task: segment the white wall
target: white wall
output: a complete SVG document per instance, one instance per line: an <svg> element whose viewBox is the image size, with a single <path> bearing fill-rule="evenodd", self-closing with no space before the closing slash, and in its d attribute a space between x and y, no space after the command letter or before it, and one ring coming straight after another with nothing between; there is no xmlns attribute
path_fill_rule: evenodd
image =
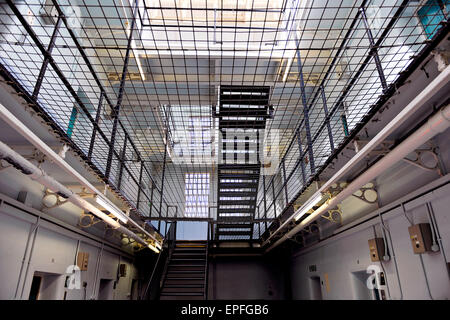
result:
<svg viewBox="0 0 450 320"><path fill-rule="evenodd" d="M292 290L294 299L312 299L309 282L311 277L319 276L322 282L322 291L323 299L354 299L358 297L358 289L355 278L352 273L361 271L364 273L369 265L378 265L385 270L390 299L450 299L450 283L447 265L450 261L450 218L448 211L450 204L450 192L449 175L427 185L431 188L439 183L444 184L432 191L426 191L427 186L401 199L398 203L403 202L406 213L407 219L400 205L390 204L392 208L381 215L388 230L388 245L392 260L382 263L370 261L368 240L376 236L381 238L380 219L376 214L369 221L363 222L350 229L344 230L336 235L310 247L301 250L293 255L291 263ZM436 220L438 230L442 239L441 251L419 255L413 253L408 231L410 224L409 220L414 223L428 223L426 204L427 202L431 204ZM317 272L309 272L308 266L316 265ZM328 288L325 280L328 276ZM397 263L398 273L396 270L395 261ZM446 257L445 262L443 252Z"/></svg>
<svg viewBox="0 0 450 320"><path fill-rule="evenodd" d="M280 263L282 259L277 259L273 257L245 256L221 256L216 257L210 257L209 272L209 291L208 295L209 299L226 300L278 300L285 299L285 277L284 266Z"/></svg>
<svg viewBox="0 0 450 320"><path fill-rule="evenodd" d="M41 272L61 275L54 289L56 299L64 299L64 291L68 300L97 298L100 279L110 279L116 282L116 287L112 294L112 299L129 299L131 288L132 280L137 278L137 271L133 264L133 257L107 244L102 245L100 239L59 222L55 224L53 219L44 213L39 221L39 212L3 195L0 195L0 284L0 299L28 299L34 272ZM70 290L64 287L67 267L74 264L78 245L80 251L89 253L88 271L81 271L81 283L87 282L86 293L83 288ZM117 271L120 263L128 264L126 277L118 278Z"/></svg>

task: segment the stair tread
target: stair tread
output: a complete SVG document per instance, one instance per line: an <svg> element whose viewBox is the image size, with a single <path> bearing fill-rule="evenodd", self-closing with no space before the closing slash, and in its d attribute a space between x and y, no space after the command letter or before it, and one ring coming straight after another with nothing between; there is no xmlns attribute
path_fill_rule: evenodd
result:
<svg viewBox="0 0 450 320"><path fill-rule="evenodd" d="M202 270L186 270L188 271L182 270L170 270L169 269L168 274L172 273L177 274L183 273L183 274L200 273L204 273L204 271ZM177 266L179 266L178 264Z"/></svg>
<svg viewBox="0 0 450 320"><path fill-rule="evenodd" d="M187 277L189 277L188 274L204 274L205 272L205 270L182 271L172 270L167 272L167 275L176 275L174 274L185 275ZM177 278L178 280L178 277L170 277L173 278Z"/></svg>
<svg viewBox="0 0 450 320"><path fill-rule="evenodd" d="M219 171L218 176L220 178L227 179L225 178L234 179L256 179L259 177L260 173L220 173Z"/></svg>
<svg viewBox="0 0 450 320"><path fill-rule="evenodd" d="M206 248L206 246L191 247L181 246L175 246L175 250L192 251L204 251Z"/></svg>
<svg viewBox="0 0 450 320"><path fill-rule="evenodd" d="M200 295L202 296L162 296L161 295L160 300L169 301L181 300L186 301L184 300L200 301L205 300L204 295Z"/></svg>
<svg viewBox="0 0 450 320"><path fill-rule="evenodd" d="M248 183L237 183L235 182L231 183L219 182L218 187L220 192L221 189L244 189L242 188L251 189L257 189L258 185L258 182Z"/></svg>
<svg viewBox="0 0 450 320"><path fill-rule="evenodd" d="M178 244L174 247L176 248L180 248L193 249L197 249L206 248L206 245L199 245L195 246L191 245L178 245Z"/></svg>
<svg viewBox="0 0 450 320"><path fill-rule="evenodd" d="M219 214L222 213L249 213L253 214L255 210L255 208L219 208L217 209Z"/></svg>
<svg viewBox="0 0 450 320"><path fill-rule="evenodd" d="M218 167L218 172L220 172L222 170L259 170L260 168L260 164L219 164Z"/></svg>
<svg viewBox="0 0 450 320"><path fill-rule="evenodd" d="M163 289L166 288L203 288L204 286L204 284L164 284Z"/></svg>
<svg viewBox="0 0 450 320"><path fill-rule="evenodd" d="M205 254L204 252L200 253L188 252L175 252L177 251L173 252L172 256L204 256Z"/></svg>
<svg viewBox="0 0 450 320"><path fill-rule="evenodd" d="M217 228L229 229L230 228L243 229L247 229L252 227L252 223L240 223L242 224L234 223L219 223L221 224L217 224Z"/></svg>
<svg viewBox="0 0 450 320"><path fill-rule="evenodd" d="M206 265L204 264L190 264L186 265L182 264L170 264L169 262L169 267L203 267Z"/></svg>
<svg viewBox="0 0 450 320"><path fill-rule="evenodd" d="M218 235L226 235L233 236L246 235L250 235L253 233L250 231L223 231L219 229L219 230L216 231L217 236Z"/></svg>
<svg viewBox="0 0 450 320"><path fill-rule="evenodd" d="M221 218L220 214L217 219L217 222L221 223L224 222L245 222L252 223L253 216L252 215L244 216L222 216Z"/></svg>
<svg viewBox="0 0 450 320"><path fill-rule="evenodd" d="M166 277L167 280L194 280L205 279L205 277Z"/></svg>
<svg viewBox="0 0 450 320"><path fill-rule="evenodd" d="M161 291L161 293L166 293L170 294L175 293L204 293L205 289L204 287L188 287L190 288L184 287L166 287L168 288L163 288Z"/></svg>
<svg viewBox="0 0 450 320"><path fill-rule="evenodd" d="M244 120L240 121L234 120L221 120L219 123L219 129L224 128L233 128L240 129L238 128L258 129L265 129L265 121L263 120Z"/></svg>
<svg viewBox="0 0 450 320"><path fill-rule="evenodd" d="M203 296L204 294L205 293L197 292L166 292L168 293L161 292L162 293L159 295L165 296Z"/></svg>
<svg viewBox="0 0 450 320"><path fill-rule="evenodd" d="M233 116L238 117L242 116L257 117L265 117L269 116L268 111L267 113L268 107L266 106L261 107L263 108L241 108L225 107L221 106L218 113L217 112L217 116L221 117L226 116L224 117Z"/></svg>

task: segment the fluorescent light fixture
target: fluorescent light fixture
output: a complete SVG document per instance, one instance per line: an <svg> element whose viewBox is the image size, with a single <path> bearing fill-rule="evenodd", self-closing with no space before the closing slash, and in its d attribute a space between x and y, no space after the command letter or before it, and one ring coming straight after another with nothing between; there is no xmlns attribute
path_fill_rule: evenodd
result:
<svg viewBox="0 0 450 320"><path fill-rule="evenodd" d="M306 203L308 204L303 205L300 211L295 218L296 221L302 217L304 215L316 204L322 199L322 194L319 193L316 197L315 197L310 201Z"/></svg>
<svg viewBox="0 0 450 320"><path fill-rule="evenodd" d="M153 251L156 253L159 253L160 251L159 249L154 246L150 244L148 244L148 247Z"/></svg>
<svg viewBox="0 0 450 320"><path fill-rule="evenodd" d="M141 76L142 80L145 81L146 79L145 74L143 70L139 56L139 53L134 49L136 49L136 45L134 40L132 40L131 45L132 50Z"/></svg>
<svg viewBox="0 0 450 320"><path fill-rule="evenodd" d="M282 81L283 83L286 82L293 60L293 57L289 59L286 67L284 75Z"/></svg>
<svg viewBox="0 0 450 320"><path fill-rule="evenodd" d="M136 50L136 43L134 39L132 39L131 42L131 48L136 61L139 72L142 79L144 82L146 79L145 74L143 70L139 56L139 54ZM128 18L125 7L122 0L121 1L122 8L126 19L127 24L127 28L126 32L128 37L132 36L131 35L131 25L128 19ZM133 8L132 4L129 3L130 7Z"/></svg>
<svg viewBox="0 0 450 320"><path fill-rule="evenodd" d="M126 224L128 222L128 218L125 214L124 212L123 212L119 209L114 207L110 204L104 199L101 196L97 195L96 198L96 202L116 217L121 221Z"/></svg>

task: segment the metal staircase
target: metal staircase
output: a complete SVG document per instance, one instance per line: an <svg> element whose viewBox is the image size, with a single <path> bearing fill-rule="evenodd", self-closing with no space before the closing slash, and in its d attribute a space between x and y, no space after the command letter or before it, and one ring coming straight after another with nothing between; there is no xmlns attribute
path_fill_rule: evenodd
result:
<svg viewBox="0 0 450 320"><path fill-rule="evenodd" d="M163 279L160 294L160 300L206 300L207 296L208 248L207 241L176 241L175 247L169 258Z"/></svg>
<svg viewBox="0 0 450 320"><path fill-rule="evenodd" d="M270 86L219 86L219 103L216 115L219 119L219 128L222 140L219 144L219 151L220 161L218 167L218 194L217 221L215 233L215 240L251 240L253 233L253 220L255 212L260 172L260 135L262 138L265 127L266 121L273 109L269 104Z"/></svg>

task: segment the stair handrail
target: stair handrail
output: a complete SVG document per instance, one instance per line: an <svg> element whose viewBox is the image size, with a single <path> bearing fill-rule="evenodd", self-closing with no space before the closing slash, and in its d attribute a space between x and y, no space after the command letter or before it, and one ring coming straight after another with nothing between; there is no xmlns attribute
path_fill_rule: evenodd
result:
<svg viewBox="0 0 450 320"><path fill-rule="evenodd" d="M144 293L142 297L147 297L149 300L148 293L150 288L153 282L158 269L164 259L165 268L162 270L164 275L166 267L168 261L175 246L176 240L176 221L172 221L170 226L165 235L160 254L159 254L153 269ZM162 259L161 258L166 252L168 253L166 257ZM160 283L158 290L159 292L161 284Z"/></svg>
<svg viewBox="0 0 450 320"><path fill-rule="evenodd" d="M176 222L175 220L173 225L174 225L173 229L168 229L174 235L170 237L169 236L168 245L167 243L168 249L168 254L166 258L165 263L160 280L159 289L161 289L167 275L168 270L168 266L171 259L176 246ZM171 227L172 228L172 224Z"/></svg>
<svg viewBox="0 0 450 320"><path fill-rule="evenodd" d="M209 224L212 224L212 222L208 222L207 233L206 248L205 267L204 286L204 299L207 300L208 300L208 285L209 267L209 262L208 260L209 252L210 234L210 229Z"/></svg>

